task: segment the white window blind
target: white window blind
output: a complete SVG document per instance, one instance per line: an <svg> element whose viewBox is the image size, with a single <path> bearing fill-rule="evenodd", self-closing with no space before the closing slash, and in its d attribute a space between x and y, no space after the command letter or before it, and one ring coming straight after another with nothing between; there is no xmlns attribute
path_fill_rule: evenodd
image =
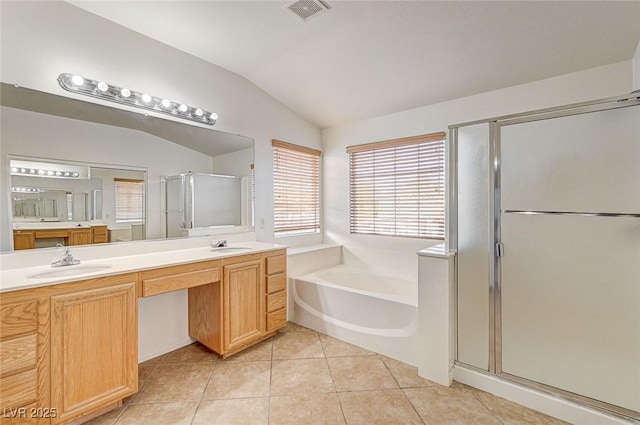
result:
<svg viewBox="0 0 640 425"><path fill-rule="evenodd" d="M387 235L436 239L444 239L445 223L445 196L444 189L445 167L444 143L445 132L349 147L347 151L350 156L350 233Z"/></svg>
<svg viewBox="0 0 640 425"><path fill-rule="evenodd" d="M319 189L321 152L317 150L279 141L273 139L274 185L274 236L284 236L300 234L316 233L320 232L320 200Z"/></svg>
<svg viewBox="0 0 640 425"><path fill-rule="evenodd" d="M144 222L144 181L136 179L127 179L115 178L115 222Z"/></svg>

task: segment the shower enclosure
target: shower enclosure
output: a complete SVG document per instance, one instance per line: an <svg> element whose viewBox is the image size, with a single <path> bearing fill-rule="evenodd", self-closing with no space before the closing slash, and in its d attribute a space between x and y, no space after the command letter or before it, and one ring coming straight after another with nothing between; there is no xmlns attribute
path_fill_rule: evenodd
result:
<svg viewBox="0 0 640 425"><path fill-rule="evenodd" d="M458 251L456 277L456 365L501 377L628 418L640 419L640 99L637 94L628 96L450 127L452 164L451 246Z"/></svg>
<svg viewBox="0 0 640 425"><path fill-rule="evenodd" d="M227 227L244 225L246 221L242 211L246 211L246 191L243 187L243 178L235 176L195 173L190 172L168 177L164 179L165 197L166 237L178 237L185 236L184 231L190 229L209 227Z"/></svg>

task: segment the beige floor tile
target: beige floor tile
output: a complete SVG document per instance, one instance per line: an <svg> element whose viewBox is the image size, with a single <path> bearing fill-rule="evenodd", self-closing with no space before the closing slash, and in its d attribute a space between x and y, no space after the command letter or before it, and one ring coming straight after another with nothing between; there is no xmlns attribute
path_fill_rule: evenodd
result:
<svg viewBox="0 0 640 425"><path fill-rule="evenodd" d="M330 372L325 359L297 359L295 360L275 360L272 362L271 391L271 396L299 395L314 393L326 393L335 391Z"/></svg>
<svg viewBox="0 0 640 425"><path fill-rule="evenodd" d="M198 402L180 402L151 404L131 405L127 408L117 421L116 425L189 425L191 422L198 406Z"/></svg>
<svg viewBox="0 0 640 425"><path fill-rule="evenodd" d="M269 398L254 398L252 399L238 399L224 400L202 401L194 418L192 425L268 425L269 403Z"/></svg>
<svg viewBox="0 0 640 425"><path fill-rule="evenodd" d="M304 333L294 333L296 332L275 336L273 343L273 359L291 359L314 358L323 358L324 354L320 340L317 334L313 335Z"/></svg>
<svg viewBox="0 0 640 425"><path fill-rule="evenodd" d="M348 356L374 356L376 353L346 342L337 339L320 333L320 339L324 350L325 356L329 357Z"/></svg>
<svg viewBox="0 0 640 425"><path fill-rule="evenodd" d="M272 397L270 402L269 425L344 425L345 421L337 394L333 393L325 394L313 394L298 396Z"/></svg>
<svg viewBox="0 0 640 425"><path fill-rule="evenodd" d="M383 356L380 356L398 383L401 388L420 387L434 386L438 384L418 376L418 369L412 366L394 359Z"/></svg>
<svg viewBox="0 0 640 425"><path fill-rule="evenodd" d="M560 420L543 414L534 410L525 407L488 393L478 391L474 396L497 417L506 425L526 424L555 425L568 424Z"/></svg>
<svg viewBox="0 0 640 425"><path fill-rule="evenodd" d="M426 425L501 425L500 421L481 403L474 397L473 393L461 386L450 388L438 386L437 387L411 388L403 390L406 395L418 412Z"/></svg>
<svg viewBox="0 0 640 425"><path fill-rule="evenodd" d="M142 364L138 366L138 385L139 389L141 389L149 378L151 374L155 369L157 365L142 365Z"/></svg>
<svg viewBox="0 0 640 425"><path fill-rule="evenodd" d="M380 358L376 357L362 356L355 357L335 357L327 359L333 380L337 391L356 391L382 389L398 388L398 385L389 371Z"/></svg>
<svg viewBox="0 0 640 425"><path fill-rule="evenodd" d="M163 364L184 363L210 363L218 360L218 356L202 345L198 343L193 343L166 354L161 363Z"/></svg>
<svg viewBox="0 0 640 425"><path fill-rule="evenodd" d="M318 335L318 332L308 328L299 325L293 322L287 322L287 325L277 331L278 335L288 334L292 334L294 333L299 334Z"/></svg>
<svg viewBox="0 0 640 425"><path fill-rule="evenodd" d="M94 419L84 423L84 425L114 425L116 421L125 409L125 406L121 406L110 411Z"/></svg>
<svg viewBox="0 0 640 425"><path fill-rule="evenodd" d="M272 355L273 337L268 339L231 356L226 359L219 361L224 362L230 362L253 361L271 360Z"/></svg>
<svg viewBox="0 0 640 425"><path fill-rule="evenodd" d="M139 366L147 366L156 365L161 363L166 354L164 354L148 360L147 360L141 363L139 363Z"/></svg>
<svg viewBox="0 0 640 425"><path fill-rule="evenodd" d="M200 400L204 391L215 364L199 363L197 364L180 364L160 365L152 372L145 385L135 398L133 399L132 404L193 400Z"/></svg>
<svg viewBox="0 0 640 425"><path fill-rule="evenodd" d="M422 425L422 421L414 409L401 390L397 389L383 390L338 393L347 425Z"/></svg>
<svg viewBox="0 0 640 425"><path fill-rule="evenodd" d="M271 361L259 361L257 362L248 362L220 363L216 365L210 379L204 394L204 400L219 399L261 397L268 397L270 391Z"/></svg>

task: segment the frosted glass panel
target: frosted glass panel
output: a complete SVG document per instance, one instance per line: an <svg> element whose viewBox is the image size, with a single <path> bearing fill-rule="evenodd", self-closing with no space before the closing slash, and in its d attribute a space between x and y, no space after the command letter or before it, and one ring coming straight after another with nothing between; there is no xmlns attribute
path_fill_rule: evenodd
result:
<svg viewBox="0 0 640 425"><path fill-rule="evenodd" d="M502 262L502 370L508 373L636 411L640 411L640 218L618 218L503 214L502 219L502 236L505 252Z"/></svg>
<svg viewBox="0 0 640 425"><path fill-rule="evenodd" d="M168 238L184 236L183 235L185 216L184 209L185 205L183 185L183 180L181 176L168 178L165 183L166 193L166 233Z"/></svg>
<svg viewBox="0 0 640 425"><path fill-rule="evenodd" d="M489 357L489 254L488 250L489 226L488 210L489 182L488 168L489 164L489 124L458 128L458 158L457 167L458 189L458 212L457 265L458 361L483 369L488 371Z"/></svg>
<svg viewBox="0 0 640 425"><path fill-rule="evenodd" d="M640 182L640 106L625 108L505 126L501 128L502 186L502 209L591 212L617 212L640 213L640 191L628 182Z"/></svg>
<svg viewBox="0 0 640 425"><path fill-rule="evenodd" d="M241 220L242 216L241 211L241 178L237 177L216 175L200 174L194 174L193 199L193 227L203 227L225 225L241 225Z"/></svg>

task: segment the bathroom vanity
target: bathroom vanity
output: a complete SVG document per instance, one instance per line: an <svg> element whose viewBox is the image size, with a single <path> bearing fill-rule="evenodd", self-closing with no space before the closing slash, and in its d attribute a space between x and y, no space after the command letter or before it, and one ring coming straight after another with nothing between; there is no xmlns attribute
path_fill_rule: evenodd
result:
<svg viewBox="0 0 640 425"><path fill-rule="evenodd" d="M223 357L231 355L269 337L286 323L286 248L271 244L252 242L216 249L205 247L101 259L102 268L93 260L67 268L33 267L2 270L2 295L0 299L0 406L3 424L54 424L81 423L121 404L122 399L138 391L138 299L184 289L188 290L189 335ZM73 275L73 267L95 270L89 275ZM33 278L34 273L45 277Z"/></svg>
<svg viewBox="0 0 640 425"><path fill-rule="evenodd" d="M107 225L92 225L86 226L45 227L47 228L23 226L19 229L13 229L14 250L31 249L36 248L36 240L58 240L66 246L105 243L107 242Z"/></svg>

